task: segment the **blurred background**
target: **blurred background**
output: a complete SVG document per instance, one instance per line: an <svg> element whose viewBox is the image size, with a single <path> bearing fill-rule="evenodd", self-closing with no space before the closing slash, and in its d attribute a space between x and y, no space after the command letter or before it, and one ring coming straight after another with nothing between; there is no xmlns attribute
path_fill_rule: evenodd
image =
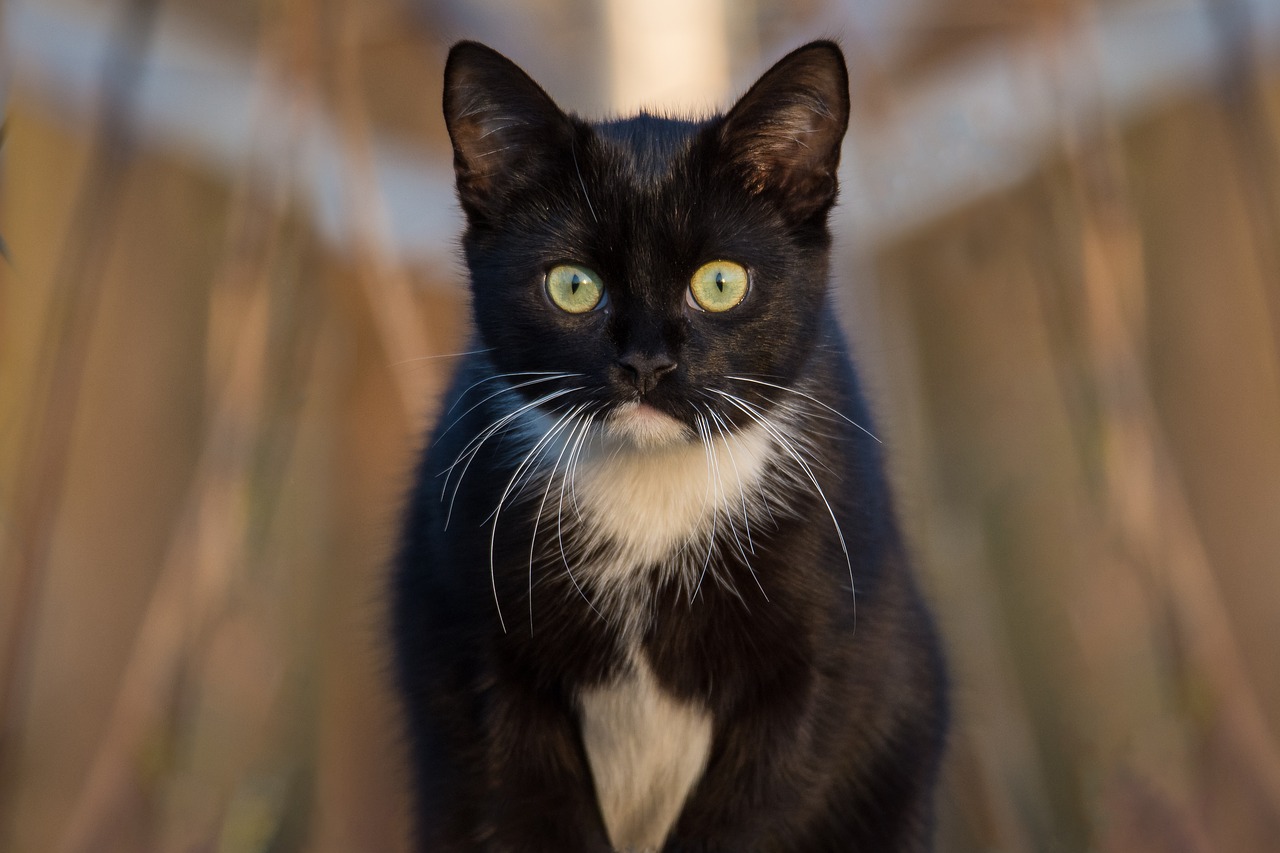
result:
<svg viewBox="0 0 1280 853"><path fill-rule="evenodd" d="M443 58L453 39L480 38L522 63L564 106L594 116L650 105L697 113L727 105L774 59L813 36L839 37L850 58L855 109L842 167L835 290L886 436L900 502L954 668L956 720L940 802L940 851L1276 851L1280 838L1280 0L7 0L0 18L0 159L0 851L405 851L405 780L383 644L382 583L410 463L466 334L467 302L455 244L460 228L439 104Z"/></svg>

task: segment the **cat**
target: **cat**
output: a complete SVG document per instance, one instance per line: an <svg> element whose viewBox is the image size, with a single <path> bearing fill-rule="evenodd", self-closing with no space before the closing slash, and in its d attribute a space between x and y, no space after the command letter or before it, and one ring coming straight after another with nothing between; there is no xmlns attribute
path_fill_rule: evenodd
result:
<svg viewBox="0 0 1280 853"><path fill-rule="evenodd" d="M727 113L698 121L649 115L590 123L564 111L512 61L476 42L455 44L445 70L444 105L465 229L462 244L470 277L475 344L459 363L411 492L391 587L392 639L410 756L417 849L424 851L787 851L922 851L932 849L933 796L948 723L944 667L931 618L912 579L876 437L828 291L829 228L849 101L846 67L838 46L822 40L793 51L765 73Z"/></svg>

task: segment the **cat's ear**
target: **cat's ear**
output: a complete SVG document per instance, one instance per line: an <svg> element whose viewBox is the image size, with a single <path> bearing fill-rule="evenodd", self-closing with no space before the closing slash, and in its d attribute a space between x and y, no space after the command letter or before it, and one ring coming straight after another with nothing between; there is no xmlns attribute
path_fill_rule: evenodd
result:
<svg viewBox="0 0 1280 853"><path fill-rule="evenodd" d="M555 150L560 139L567 144L571 130L570 121L539 85L514 63L489 47L465 40L454 45L447 60L444 77L443 113L453 146L455 172L460 200L469 214L481 213L502 189L546 151Z"/></svg>
<svg viewBox="0 0 1280 853"><path fill-rule="evenodd" d="M841 144L849 119L849 96L846 66L840 48L830 41L816 41L793 51L768 70L727 114L720 125L720 148L752 192L774 196L787 216L797 223L825 213L835 201Z"/></svg>

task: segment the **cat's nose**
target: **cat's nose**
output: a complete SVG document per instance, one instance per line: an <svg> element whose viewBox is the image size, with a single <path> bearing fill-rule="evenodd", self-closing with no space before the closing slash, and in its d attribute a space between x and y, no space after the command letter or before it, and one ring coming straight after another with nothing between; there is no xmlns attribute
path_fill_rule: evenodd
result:
<svg viewBox="0 0 1280 853"><path fill-rule="evenodd" d="M622 369L624 377L630 381L643 396L655 387L662 377L676 369L677 363L666 354L646 355L638 353L626 353L617 362Z"/></svg>

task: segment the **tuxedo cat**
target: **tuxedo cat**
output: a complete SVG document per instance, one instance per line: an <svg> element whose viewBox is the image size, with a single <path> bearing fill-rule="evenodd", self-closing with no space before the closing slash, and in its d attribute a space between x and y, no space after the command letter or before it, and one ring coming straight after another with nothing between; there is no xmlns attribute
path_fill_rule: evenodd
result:
<svg viewBox="0 0 1280 853"><path fill-rule="evenodd" d="M592 124L563 111L520 69L490 48L466 41L452 48L445 73L444 112L452 141L472 299L475 349L460 363L411 492L392 589L393 636L415 788L416 843L422 851L786 851L921 851L931 849L933 791L947 726L943 665L929 616L911 577L871 421L828 292L829 226L849 102L844 57L830 42L813 42L780 60L723 116L687 121L647 114Z"/></svg>

